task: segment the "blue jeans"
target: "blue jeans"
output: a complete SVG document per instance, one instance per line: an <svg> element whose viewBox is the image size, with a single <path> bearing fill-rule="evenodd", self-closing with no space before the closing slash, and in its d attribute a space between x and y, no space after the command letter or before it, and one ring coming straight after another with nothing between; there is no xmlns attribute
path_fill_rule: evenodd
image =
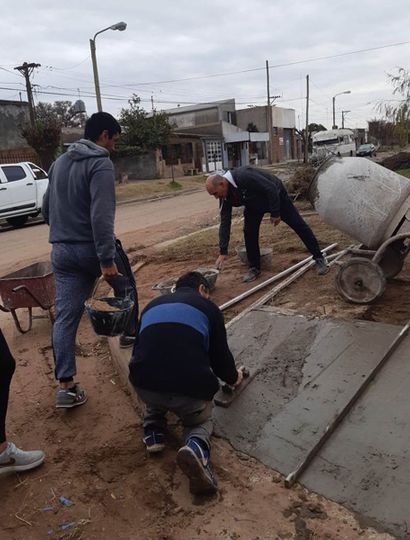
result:
<svg viewBox="0 0 410 540"><path fill-rule="evenodd" d="M55 377L62 382L67 382L73 379L76 373L75 346L76 335L79 323L84 310L84 302L91 296L96 279L102 274L93 243L54 243L52 249L51 258L56 287L56 317L52 333L52 341L55 364ZM121 244L117 240L115 262L121 275L109 281L114 290L116 296L121 297L130 296L134 303L134 308L130 318L126 333L135 336L138 318L138 297L134 278L126 255L122 249Z"/></svg>

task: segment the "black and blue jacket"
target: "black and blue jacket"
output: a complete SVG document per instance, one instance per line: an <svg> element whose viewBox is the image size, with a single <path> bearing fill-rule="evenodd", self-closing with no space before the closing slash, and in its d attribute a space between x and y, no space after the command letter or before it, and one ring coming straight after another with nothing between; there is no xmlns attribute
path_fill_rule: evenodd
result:
<svg viewBox="0 0 410 540"><path fill-rule="evenodd" d="M219 387L218 377L229 384L234 384L238 376L233 357L228 346L223 316L218 307L212 302L204 298L196 291L188 287L181 287L173 294L161 296L150 302L143 311L140 319L139 340L134 349L130 364L130 380L135 387L158 392L179 394L202 400L211 400Z"/></svg>

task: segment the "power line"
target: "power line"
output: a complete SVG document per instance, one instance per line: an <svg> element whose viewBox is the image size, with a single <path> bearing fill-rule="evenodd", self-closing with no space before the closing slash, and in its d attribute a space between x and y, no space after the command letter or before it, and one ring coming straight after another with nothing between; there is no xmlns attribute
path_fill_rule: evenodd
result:
<svg viewBox="0 0 410 540"><path fill-rule="evenodd" d="M404 41L391 44L345 52L337 54L317 57L273 65L269 66L269 70L274 69L311 62L329 59L338 58L345 56L389 48L409 44L410 41ZM195 76L178 79L174 79L158 81L153 81L130 84L127 86L135 86L159 84L165 84L177 82L213 78L232 75L245 73L265 70L265 67L258 67L256 68L252 68L229 72L225 72L199 76Z"/></svg>

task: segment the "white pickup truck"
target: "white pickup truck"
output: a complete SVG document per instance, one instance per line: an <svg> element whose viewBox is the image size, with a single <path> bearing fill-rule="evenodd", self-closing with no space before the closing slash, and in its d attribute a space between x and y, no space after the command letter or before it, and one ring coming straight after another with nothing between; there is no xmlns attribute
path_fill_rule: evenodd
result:
<svg viewBox="0 0 410 540"><path fill-rule="evenodd" d="M4 219L14 227L20 227L24 225L29 217L35 217L40 214L42 205L43 198L48 186L48 174L38 166L28 162L22 162L11 164L0 164L0 219Z"/></svg>

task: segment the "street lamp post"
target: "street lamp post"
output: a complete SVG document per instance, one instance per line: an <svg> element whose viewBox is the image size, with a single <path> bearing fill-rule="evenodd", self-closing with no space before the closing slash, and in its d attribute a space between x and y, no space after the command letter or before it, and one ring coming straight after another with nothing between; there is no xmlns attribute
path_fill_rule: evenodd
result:
<svg viewBox="0 0 410 540"><path fill-rule="evenodd" d="M344 91L337 94L332 98L333 110L333 125L332 129L336 129L335 118L335 100L337 96L344 94L349 94L352 92L349 90L345 91Z"/></svg>
<svg viewBox="0 0 410 540"><path fill-rule="evenodd" d="M103 29L99 31L94 35L93 39L90 39L90 46L93 70L95 89L97 105L97 109L100 113L102 110L102 106L100 88L98 72L95 41L97 36L98 35L108 30L115 30L124 31L128 25L124 22L118 22L118 23Z"/></svg>

